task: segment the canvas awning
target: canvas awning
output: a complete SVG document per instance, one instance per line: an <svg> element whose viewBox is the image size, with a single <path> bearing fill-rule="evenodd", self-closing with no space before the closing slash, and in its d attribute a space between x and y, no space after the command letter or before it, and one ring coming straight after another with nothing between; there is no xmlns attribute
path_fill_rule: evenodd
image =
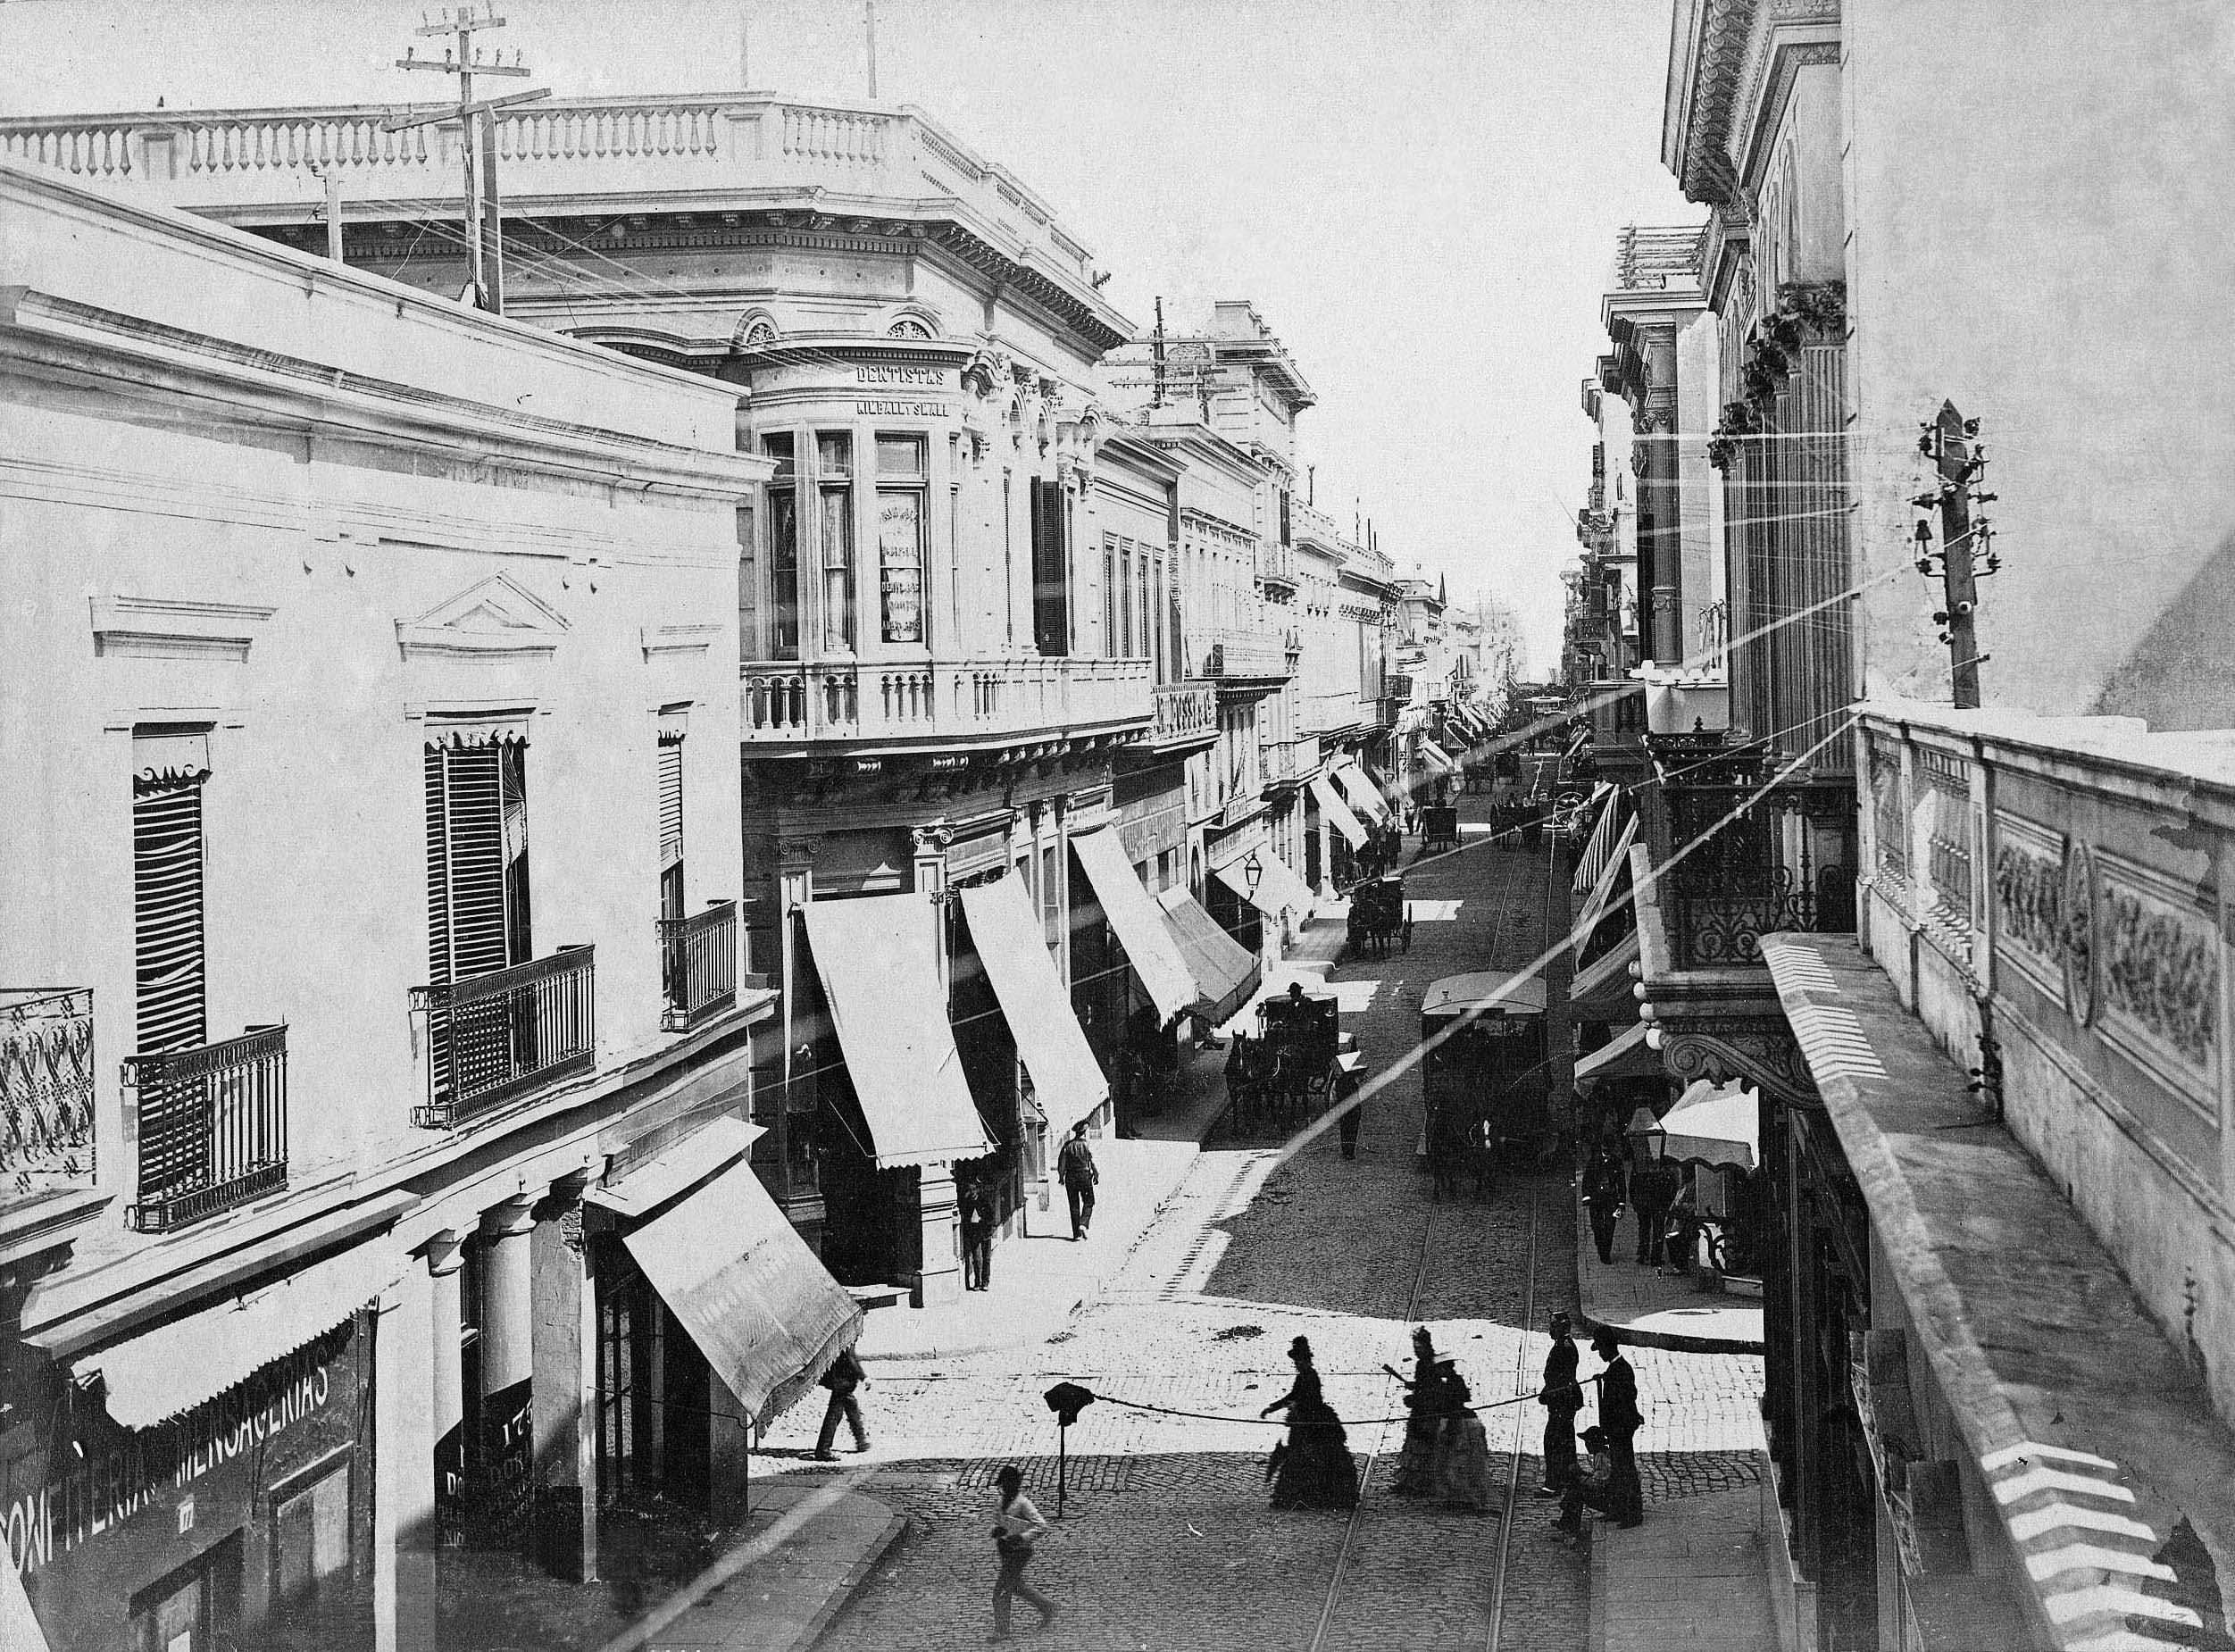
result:
<svg viewBox="0 0 2235 1652"><path fill-rule="evenodd" d="M1591 731L1588 727L1579 730L1564 749L1563 755L1564 761L1572 762L1580 755L1591 739Z"/></svg>
<svg viewBox="0 0 2235 1652"><path fill-rule="evenodd" d="M1189 966L1163 922L1162 913L1130 865L1113 830L1105 828L1071 838L1072 846L1132 968L1155 1006L1160 1022L1168 1022L1195 1005L1198 991Z"/></svg>
<svg viewBox="0 0 2235 1652"><path fill-rule="evenodd" d="M1597 814L1578 861L1572 889L1576 895L1588 894L1599 880L1612 851L1620 808L1612 782L1599 782L1585 807L1596 810Z"/></svg>
<svg viewBox="0 0 2235 1652"><path fill-rule="evenodd" d="M1572 956L1579 962L1582 952L1606 911L1638 828L1638 817L1632 815L1622 828L1594 887L1587 899L1570 937Z"/></svg>
<svg viewBox="0 0 2235 1652"><path fill-rule="evenodd" d="M905 893L810 902L803 907L811 950L856 1097L870 1130L874 1160L880 1171L979 1157L994 1150L967 1086L947 1016L947 997L938 970L933 909L922 895Z"/></svg>
<svg viewBox="0 0 2235 1652"><path fill-rule="evenodd" d="M146 1429L200 1405L339 1326L401 1277L409 1261L403 1250L389 1239L366 1241L264 1285L75 1360L71 1374L81 1380L99 1372L110 1416L124 1429Z"/></svg>
<svg viewBox="0 0 2235 1652"><path fill-rule="evenodd" d="M1423 739L1418 748L1420 756L1424 765L1433 772L1447 775L1458 773L1460 768L1452 759L1432 742Z"/></svg>
<svg viewBox="0 0 2235 1652"><path fill-rule="evenodd" d="M1228 888L1265 914L1277 917L1283 910L1309 911L1313 902L1313 894L1298 875L1275 853L1261 845L1254 853L1261 869L1255 892L1251 892L1246 869L1247 855L1214 868L1214 873Z"/></svg>
<svg viewBox="0 0 2235 1652"><path fill-rule="evenodd" d="M1368 831L1324 776L1316 776L1310 782L1310 789L1322 813L1330 820L1354 847L1363 847L1368 839Z"/></svg>
<svg viewBox="0 0 2235 1652"><path fill-rule="evenodd" d="M1599 1022L1626 1021L1635 1015L1635 1003L1629 965L1639 956L1639 935L1633 928L1616 947L1576 975L1570 985L1568 998L1572 1019Z"/></svg>
<svg viewBox="0 0 2235 1652"><path fill-rule="evenodd" d="M1759 1093L1739 1083L1718 1086L1705 1079L1695 1080L1660 1122L1665 1134L1664 1156L1669 1161L1753 1169L1758 1162Z"/></svg>
<svg viewBox="0 0 2235 1652"><path fill-rule="evenodd" d="M764 1189L749 1163L736 1163L622 1233L624 1246L746 1412L763 1426L810 1390L837 1356L857 1338L863 1315L851 1297L831 1276Z"/></svg>
<svg viewBox="0 0 2235 1652"><path fill-rule="evenodd" d="M1213 1025L1227 1020L1255 990L1259 976L1259 960L1222 929L1183 885L1164 891L1158 898L1165 926L1188 964L1201 995L1199 1012Z"/></svg>
<svg viewBox="0 0 2235 1652"><path fill-rule="evenodd" d="M1577 1061L1574 1070L1574 1083L1579 1091L1609 1078L1647 1078L1661 1076L1664 1071L1660 1055L1647 1043L1647 1022L1635 1022L1605 1046Z"/></svg>
<svg viewBox="0 0 2235 1652"><path fill-rule="evenodd" d="M1079 1025L1070 997L1048 952L1022 880L1013 875L961 889L961 900L975 948L999 1003L1053 1139L1068 1133L1074 1124L1097 1111L1108 1097L1108 1083Z"/></svg>
<svg viewBox="0 0 2235 1652"><path fill-rule="evenodd" d="M1359 816L1367 822L1378 824L1386 822L1391 813L1390 805L1352 760L1344 759L1333 765L1331 772L1335 780Z"/></svg>

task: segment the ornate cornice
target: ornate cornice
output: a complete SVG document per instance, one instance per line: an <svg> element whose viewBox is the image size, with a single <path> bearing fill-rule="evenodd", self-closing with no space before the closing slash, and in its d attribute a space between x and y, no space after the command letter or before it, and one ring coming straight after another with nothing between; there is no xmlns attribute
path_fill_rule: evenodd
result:
<svg viewBox="0 0 2235 1652"><path fill-rule="evenodd" d="M1788 1106L1814 1109L1822 1106L1797 1042L1780 1010L1774 1009L1762 1018L1713 1018L1664 1026L1660 1050L1665 1072L1680 1085L1703 1078L1718 1084L1742 1082L1751 1084Z"/></svg>

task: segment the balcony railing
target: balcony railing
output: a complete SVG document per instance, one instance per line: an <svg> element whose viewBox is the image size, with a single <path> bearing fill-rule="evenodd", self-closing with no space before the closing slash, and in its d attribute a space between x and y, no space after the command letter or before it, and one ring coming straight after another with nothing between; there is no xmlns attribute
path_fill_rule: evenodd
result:
<svg viewBox="0 0 2235 1652"><path fill-rule="evenodd" d="M1272 631L1263 634L1230 633L1212 642L1207 651L1204 675L1213 680L1283 680L1294 674L1295 663L1287 648L1282 632Z"/></svg>
<svg viewBox="0 0 2235 1652"><path fill-rule="evenodd" d="M194 1048L138 1053L122 1063L122 1084L132 1092L138 1129L137 1199L128 1211L129 1223L141 1231L166 1231L221 1213L285 1187L287 1181L287 1028L277 1025L252 1029L234 1039Z"/></svg>
<svg viewBox="0 0 2235 1652"><path fill-rule="evenodd" d="M1213 685L1188 682L1158 685L1153 689L1152 745L1157 747L1213 740L1219 732L1217 692Z"/></svg>
<svg viewBox="0 0 2235 1652"><path fill-rule="evenodd" d="M1407 704L1413 699L1416 680L1411 674L1391 673L1385 679L1388 695L1400 705Z"/></svg>
<svg viewBox="0 0 2235 1652"><path fill-rule="evenodd" d="M1660 895L1673 964L1680 968L1758 965L1760 937L1783 930L1847 932L1856 929L1855 888L1858 847L1854 792L1841 784L1789 783L1761 789L1774 769L1758 747L1717 751L1702 744L1655 742L1656 757L1662 755L1671 842L1697 845L1665 872Z"/></svg>
<svg viewBox="0 0 2235 1652"><path fill-rule="evenodd" d="M0 989L0 1203L93 1187L96 1172L92 1004L88 989Z"/></svg>
<svg viewBox="0 0 2235 1652"><path fill-rule="evenodd" d="M428 1100L414 1111L413 1123L429 1128L450 1128L521 1096L588 1069L595 1057L595 980L593 947L564 947L552 955L465 980L413 989L412 1009L425 1017Z"/></svg>
<svg viewBox="0 0 2235 1652"><path fill-rule="evenodd" d="M999 737L1043 730L1148 724L1153 716L1151 661L1032 657L1019 659L895 664L855 662L751 662L742 668L744 739L748 743L782 744L824 740L882 739L928 742Z"/></svg>
<svg viewBox="0 0 2235 1652"><path fill-rule="evenodd" d="M1306 780L1318 771L1322 757L1321 741L1315 737L1301 737L1286 741L1266 742L1263 747L1267 787L1296 786Z"/></svg>
<svg viewBox="0 0 2235 1652"><path fill-rule="evenodd" d="M695 915L658 921L664 998L662 1023L663 1030L684 1030L707 1016L734 1005L736 996L737 903L721 900Z"/></svg>

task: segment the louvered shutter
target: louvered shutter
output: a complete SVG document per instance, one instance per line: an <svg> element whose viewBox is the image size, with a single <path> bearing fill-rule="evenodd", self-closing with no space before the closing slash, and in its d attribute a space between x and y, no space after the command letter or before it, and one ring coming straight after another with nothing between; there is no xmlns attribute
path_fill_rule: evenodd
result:
<svg viewBox="0 0 2235 1652"><path fill-rule="evenodd" d="M1063 489L1060 481L1031 480L1035 639L1038 650L1042 655L1059 656L1068 654L1069 636L1067 516Z"/></svg>
<svg viewBox="0 0 2235 1652"><path fill-rule="evenodd" d="M662 735L658 747L658 789L661 914L671 920L683 916L683 802L682 738L679 736Z"/></svg>
<svg viewBox="0 0 2235 1652"><path fill-rule="evenodd" d="M196 1047L206 1043L202 774L189 779L136 781L134 803L135 940L138 1051L151 1052Z"/></svg>
<svg viewBox="0 0 2235 1652"><path fill-rule="evenodd" d="M429 902L429 981L437 985L462 983L525 961L533 955L529 927L523 742L503 740L475 745L431 747L425 752ZM523 1031L512 997L498 995L432 1014L429 1036L446 1056L442 1082L467 1094L500 1081L510 1072L515 1043Z"/></svg>

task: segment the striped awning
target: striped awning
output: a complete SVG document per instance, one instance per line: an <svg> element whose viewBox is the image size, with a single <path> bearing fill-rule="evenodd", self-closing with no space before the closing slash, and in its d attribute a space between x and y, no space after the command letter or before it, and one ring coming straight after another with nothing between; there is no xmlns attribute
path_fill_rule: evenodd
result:
<svg viewBox="0 0 2235 1652"><path fill-rule="evenodd" d="M1330 772L1334 780L1349 800L1355 813L1367 822L1377 824L1385 822L1391 814L1390 805L1353 761L1346 758L1334 764Z"/></svg>
<svg viewBox="0 0 2235 1652"><path fill-rule="evenodd" d="M1334 788L1325 776L1315 776L1310 782L1310 789L1322 813L1354 847L1363 847L1368 839L1368 832L1342 798L1337 795Z"/></svg>
<svg viewBox="0 0 2235 1652"><path fill-rule="evenodd" d="M1582 953L1606 911L1637 830L1638 818L1632 815L1622 828L1599 876L1589 893L1570 936L1572 955L1579 964Z"/></svg>
<svg viewBox="0 0 2235 1652"><path fill-rule="evenodd" d="M1617 826L1617 817L1622 811L1614 786L1609 782L1599 782L1585 808L1597 811L1597 819L1579 858L1572 892L1577 895L1587 895L1599 880L1612 850Z"/></svg>

